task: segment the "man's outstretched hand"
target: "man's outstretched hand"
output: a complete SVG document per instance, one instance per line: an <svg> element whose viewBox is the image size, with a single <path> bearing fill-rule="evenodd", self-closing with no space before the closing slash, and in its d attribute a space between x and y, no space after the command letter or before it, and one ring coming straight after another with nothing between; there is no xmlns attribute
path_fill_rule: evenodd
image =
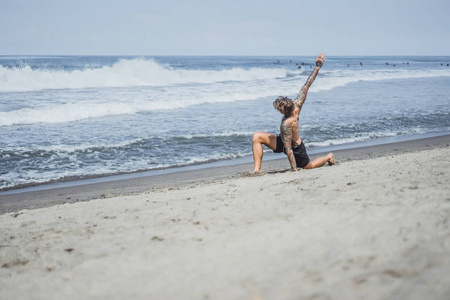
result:
<svg viewBox="0 0 450 300"><path fill-rule="evenodd" d="M323 66L325 59L326 59L324 54L322 53L318 56L320 57L316 57L315 61L316 67L321 68Z"/></svg>

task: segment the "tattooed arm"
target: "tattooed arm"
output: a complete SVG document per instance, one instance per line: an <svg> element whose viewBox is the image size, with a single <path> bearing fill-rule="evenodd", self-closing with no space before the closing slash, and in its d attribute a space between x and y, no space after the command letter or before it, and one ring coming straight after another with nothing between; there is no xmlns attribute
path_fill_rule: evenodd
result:
<svg viewBox="0 0 450 300"><path fill-rule="evenodd" d="M301 89L299 93L294 101L295 105L299 108L299 114L302 107L302 106L306 99L307 93L310 87L314 81L317 75L319 70L322 66L326 58L325 58L324 54L320 54L318 58L317 56L315 62L316 65L313 71L309 77L308 78L306 82Z"/></svg>
<svg viewBox="0 0 450 300"><path fill-rule="evenodd" d="M292 148L292 140L293 126L298 126L297 122L291 121L283 121L280 128L282 138L286 152L288 158L291 166L291 170L293 171L297 171L297 169L295 157Z"/></svg>

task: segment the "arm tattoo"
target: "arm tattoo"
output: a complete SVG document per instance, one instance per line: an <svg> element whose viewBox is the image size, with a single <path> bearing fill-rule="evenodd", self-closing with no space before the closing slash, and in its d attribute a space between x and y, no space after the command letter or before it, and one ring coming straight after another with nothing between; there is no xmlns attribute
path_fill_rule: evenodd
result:
<svg viewBox="0 0 450 300"><path fill-rule="evenodd" d="M291 167L292 170L296 170L296 162L294 154L292 148L292 136L293 130L292 126L293 126L292 122L286 123L282 122L281 127L280 126L282 139L285 147L286 153L288 157Z"/></svg>
<svg viewBox="0 0 450 300"><path fill-rule="evenodd" d="M313 71L308 78L306 82L301 89L299 93L294 101L295 105L299 107L301 109L304 102L305 102L307 94L308 91L310 86L311 86L315 79L318 73L319 69L319 68L315 67Z"/></svg>

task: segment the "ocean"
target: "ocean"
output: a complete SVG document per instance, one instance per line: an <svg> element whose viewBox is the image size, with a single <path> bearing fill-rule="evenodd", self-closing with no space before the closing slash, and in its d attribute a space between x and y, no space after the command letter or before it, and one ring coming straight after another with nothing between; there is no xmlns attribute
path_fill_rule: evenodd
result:
<svg viewBox="0 0 450 300"><path fill-rule="evenodd" d="M253 132L260 131L278 133L281 116L271 105L279 94L294 98L308 77L314 64L314 56L247 57L229 56L0 56L0 191L48 183L205 164L220 161L228 162L241 158L251 161ZM363 141L377 141L387 138L448 134L450 130L450 57L372 57L341 57L328 57L310 90L300 116L300 134L309 151L335 145L350 146Z"/></svg>

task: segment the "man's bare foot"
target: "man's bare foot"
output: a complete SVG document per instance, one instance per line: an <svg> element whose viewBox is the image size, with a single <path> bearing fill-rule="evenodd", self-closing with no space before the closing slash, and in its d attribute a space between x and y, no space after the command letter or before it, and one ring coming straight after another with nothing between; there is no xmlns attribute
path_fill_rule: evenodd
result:
<svg viewBox="0 0 450 300"><path fill-rule="evenodd" d="M330 159L329 157L328 163L330 166L336 164L334 155L333 153L329 153Z"/></svg>
<svg viewBox="0 0 450 300"><path fill-rule="evenodd" d="M259 170L255 170L251 173L254 174L261 173L261 171Z"/></svg>

